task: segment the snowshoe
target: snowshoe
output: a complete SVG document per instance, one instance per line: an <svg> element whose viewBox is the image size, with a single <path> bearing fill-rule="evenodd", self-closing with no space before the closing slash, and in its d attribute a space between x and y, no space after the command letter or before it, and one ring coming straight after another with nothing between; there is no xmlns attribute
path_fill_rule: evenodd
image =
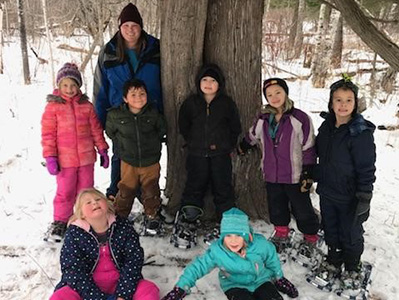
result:
<svg viewBox="0 0 399 300"><path fill-rule="evenodd" d="M292 249L292 243L295 236L295 231L294 229L290 229L290 231L287 237L282 237L276 236L276 231L274 231L272 235L269 239L270 243L271 241L275 246L280 259L280 261L283 265L288 260L290 253Z"/></svg>
<svg viewBox="0 0 399 300"><path fill-rule="evenodd" d="M142 236L157 236L161 237L163 236L165 232L163 227L163 223L160 217L158 216L151 218L147 216L144 216L140 227L139 234Z"/></svg>
<svg viewBox="0 0 399 300"><path fill-rule="evenodd" d="M170 243L174 245L175 247L183 249L189 249L195 247L197 244L197 228L199 227L200 223L199 219L192 222L187 222L184 217L184 214L179 211L176 214L175 221L172 233L170 240Z"/></svg>
<svg viewBox="0 0 399 300"><path fill-rule="evenodd" d="M373 266L369 263L363 262L361 267L359 271L344 271L340 278L340 287L335 290L336 294L341 297L352 300L367 300L370 286L372 281L371 277L372 273Z"/></svg>
<svg viewBox="0 0 399 300"><path fill-rule="evenodd" d="M341 273L341 269L331 264L325 260L316 268L314 268L310 274L306 275L306 281L321 290L331 292L338 285L337 281Z"/></svg>
<svg viewBox="0 0 399 300"><path fill-rule="evenodd" d="M211 231L205 234L203 242L208 245L211 245L212 242L218 239L219 239L220 235L220 224L217 224Z"/></svg>
<svg viewBox="0 0 399 300"><path fill-rule="evenodd" d="M318 266L323 261L324 253L317 247L317 243L313 243L305 240L303 240L298 243L294 243L294 244L290 253L290 256L293 261L306 268L311 269Z"/></svg>
<svg viewBox="0 0 399 300"><path fill-rule="evenodd" d="M67 224L63 222L59 221L55 221L50 224L50 225L43 239L44 241L48 242L61 243L65 235L66 230L67 228Z"/></svg>

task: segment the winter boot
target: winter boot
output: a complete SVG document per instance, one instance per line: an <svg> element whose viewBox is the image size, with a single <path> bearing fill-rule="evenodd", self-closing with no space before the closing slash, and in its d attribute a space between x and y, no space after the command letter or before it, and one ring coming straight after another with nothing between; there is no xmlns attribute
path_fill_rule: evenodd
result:
<svg viewBox="0 0 399 300"><path fill-rule="evenodd" d="M290 234L290 230L288 226L275 226L275 230L270 239L269 240L275 245L277 253L281 253L292 246L291 241Z"/></svg>
<svg viewBox="0 0 399 300"><path fill-rule="evenodd" d="M216 225L211 231L206 234L205 233L204 241L207 245L211 245L212 242L218 239L219 239L220 235L220 224L216 224Z"/></svg>
<svg viewBox="0 0 399 300"><path fill-rule="evenodd" d="M362 300L367 299L368 292L369 286L371 283L371 277L372 265L368 263L359 263L356 269L350 270L345 270L342 274L339 281L340 286L335 290L336 294L342 297L355 300Z"/></svg>
<svg viewBox="0 0 399 300"><path fill-rule="evenodd" d="M199 219L203 213L202 209L194 206L186 206L176 213L174 226L170 241L174 246L178 248L187 249L192 248L197 245L197 230L200 225L200 221Z"/></svg>
<svg viewBox="0 0 399 300"><path fill-rule="evenodd" d="M64 238L67 227L67 224L63 222L59 221L55 221L50 224L50 225L45 235L44 240L44 241L49 242L54 242L58 243L62 242L63 238Z"/></svg>

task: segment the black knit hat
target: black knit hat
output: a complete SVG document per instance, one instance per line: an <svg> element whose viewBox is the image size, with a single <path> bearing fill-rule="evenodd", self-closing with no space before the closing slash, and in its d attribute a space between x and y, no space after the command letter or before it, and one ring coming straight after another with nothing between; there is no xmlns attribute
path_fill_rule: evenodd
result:
<svg viewBox="0 0 399 300"><path fill-rule="evenodd" d="M277 85L281 86L287 95L287 97L289 93L289 89L287 84L286 81L280 78L272 78L265 80L263 83L263 92L264 96L266 99L267 101L266 91L267 87L271 86L272 85Z"/></svg>
<svg viewBox="0 0 399 300"><path fill-rule="evenodd" d="M137 8L134 4L130 3L129 4L125 6L122 10L118 19L119 21L119 27L124 23L130 21L134 22L140 25L141 28L143 28L143 21L141 16Z"/></svg>
<svg viewBox="0 0 399 300"><path fill-rule="evenodd" d="M214 69L210 68L206 70L202 75L200 79L201 79L207 76L211 77L216 80L219 84L221 83L221 79L220 76Z"/></svg>
<svg viewBox="0 0 399 300"><path fill-rule="evenodd" d="M350 90L354 93L355 103L354 109L352 113L353 116L357 113L358 103L358 90L359 90L358 86L353 83L349 78L349 77L343 75L344 78L333 83L330 87L330 95L328 107L330 113L334 113L332 106L334 92L341 88L345 90Z"/></svg>

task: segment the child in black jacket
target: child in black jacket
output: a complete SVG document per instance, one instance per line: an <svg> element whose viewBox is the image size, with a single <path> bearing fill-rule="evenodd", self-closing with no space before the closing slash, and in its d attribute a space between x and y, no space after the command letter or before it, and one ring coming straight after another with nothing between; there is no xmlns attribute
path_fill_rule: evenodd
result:
<svg viewBox="0 0 399 300"><path fill-rule="evenodd" d="M335 278L340 272L343 264L346 271L341 275L341 289L357 289L360 280L361 270L360 260L364 249L363 223L368 219L373 187L375 180L375 172L376 150L373 135L375 127L372 123L366 120L357 112L358 100L358 87L346 78L331 84L329 106L328 104L329 113L324 114L325 119L320 128L316 139L317 153L320 160L314 171L314 179L318 181L317 192L320 196L320 206L326 243L328 247L328 254L326 263L322 264L318 273L325 277L327 268L328 277Z"/></svg>
<svg viewBox="0 0 399 300"><path fill-rule="evenodd" d="M175 222L175 230L171 240L177 247L190 248L195 242L196 228L195 224L202 214L203 200L209 183L211 184L218 221L220 220L223 213L236 205L232 183L232 166L230 153L235 149L238 137L241 132L241 125L238 110L234 101L224 93L225 79L218 65L210 64L203 67L198 73L196 82L197 93L187 98L182 105L179 112L179 126L180 132L184 138L188 149L188 154L186 163L187 179L181 202L181 207Z"/></svg>

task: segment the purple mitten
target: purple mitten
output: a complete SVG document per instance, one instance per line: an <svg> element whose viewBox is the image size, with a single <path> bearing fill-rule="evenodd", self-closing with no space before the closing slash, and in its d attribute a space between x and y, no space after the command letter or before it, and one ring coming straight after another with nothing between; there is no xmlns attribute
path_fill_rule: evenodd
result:
<svg viewBox="0 0 399 300"><path fill-rule="evenodd" d="M275 283L274 283L277 289L281 292L288 295L290 298L294 298L298 297L298 291L294 285L294 284L284 277L281 278L275 281Z"/></svg>
<svg viewBox="0 0 399 300"><path fill-rule="evenodd" d="M161 300L178 300L182 299L186 296L186 292L184 290L177 286L175 286L168 294L164 296Z"/></svg>
<svg viewBox="0 0 399 300"><path fill-rule="evenodd" d="M54 156L50 156L45 158L46 162L46 166L48 171L51 175L57 175L60 171L59 165L58 162L58 158Z"/></svg>
<svg viewBox="0 0 399 300"><path fill-rule="evenodd" d="M100 155L100 166L101 166L106 169L107 168L109 167L109 157L107 153L107 150L105 149L101 149L103 150L99 150L98 152Z"/></svg>

